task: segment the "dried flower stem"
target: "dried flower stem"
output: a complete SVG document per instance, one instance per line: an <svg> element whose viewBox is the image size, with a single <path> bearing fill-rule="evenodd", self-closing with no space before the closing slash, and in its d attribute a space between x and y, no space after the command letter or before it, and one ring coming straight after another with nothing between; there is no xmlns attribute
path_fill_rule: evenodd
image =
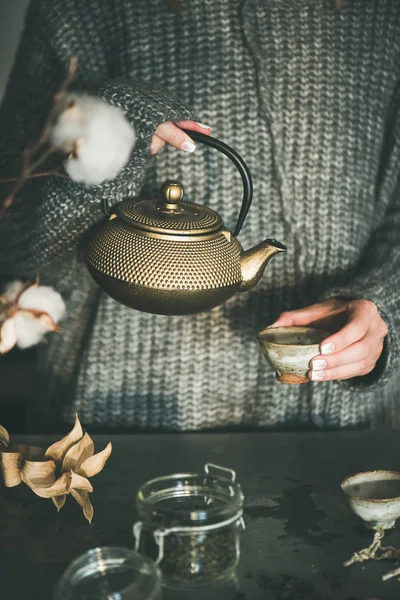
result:
<svg viewBox="0 0 400 600"><path fill-rule="evenodd" d="M17 194L29 178L44 176L45 174L63 176L57 169L46 173L40 173L34 174L35 169L45 161L56 149L52 147L48 148L35 160L33 160L36 154L42 150L44 145L48 143L52 123L57 112L59 105L76 73L77 63L76 57L71 57L67 75L64 81L54 97L53 105L44 125L41 133L38 139L32 146L25 149L22 156L22 162L21 171L18 177L5 180L0 180L0 183L5 183L15 181L15 184L0 208L0 219L4 217L7 211L14 201Z"/></svg>
<svg viewBox="0 0 400 600"><path fill-rule="evenodd" d="M27 178L31 179L48 176L54 176L59 177L65 179L69 179L69 176L62 173L61 172L62 167L63 169L63 165L60 165L60 166L53 170L40 172L31 174ZM18 177L12 177L14 178L0 179L0 184L3 183L11 183L17 181Z"/></svg>
<svg viewBox="0 0 400 600"><path fill-rule="evenodd" d="M361 563L368 560L398 560L400 557L400 550L391 546L386 547L382 546L382 541L385 535L385 531L382 527L378 527L376 531L372 542L369 547L354 553L350 559L344 563L345 568L356 563ZM400 575L400 568L398 568L382 576L382 580L385 581L393 577Z"/></svg>
<svg viewBox="0 0 400 600"><path fill-rule="evenodd" d="M400 568L396 568L396 569L382 576L382 581L386 581L394 577L399 576L400 576Z"/></svg>
<svg viewBox="0 0 400 600"><path fill-rule="evenodd" d="M359 562L364 562L364 561L376 558L378 550L382 548L382 540L385 534L383 529L380 528L375 532L373 540L369 547L354 553L350 559L344 563L345 568L353 564Z"/></svg>

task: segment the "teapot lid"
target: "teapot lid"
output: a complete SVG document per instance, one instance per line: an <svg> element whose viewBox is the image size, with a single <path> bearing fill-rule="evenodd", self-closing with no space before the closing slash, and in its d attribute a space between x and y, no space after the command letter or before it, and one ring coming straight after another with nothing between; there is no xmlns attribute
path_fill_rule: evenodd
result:
<svg viewBox="0 0 400 600"><path fill-rule="evenodd" d="M117 212L122 219L129 224L149 232L178 235L194 235L207 234L220 230L223 224L221 217L214 211L208 207L195 204L190 202L182 201L184 190L180 182L169 180L164 183L160 191L160 197L148 200L135 198L123 201L117 208Z"/></svg>

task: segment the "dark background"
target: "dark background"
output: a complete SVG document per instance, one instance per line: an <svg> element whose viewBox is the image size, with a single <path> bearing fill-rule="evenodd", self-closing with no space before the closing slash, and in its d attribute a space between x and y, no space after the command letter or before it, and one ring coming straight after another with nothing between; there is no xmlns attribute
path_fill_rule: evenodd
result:
<svg viewBox="0 0 400 600"><path fill-rule="evenodd" d="M15 53L23 26L24 16L29 0L0 0L0 98L2 97L6 86L7 78L13 62Z"/></svg>
<svg viewBox="0 0 400 600"><path fill-rule="evenodd" d="M35 350L20 351L16 350L8 354L0 357L0 423L14 433L22 432L25 427L25 409L27 404L33 396L33 378ZM24 17L29 0L0 0L0 99L2 98L23 27ZM0 286L4 283L0 279Z"/></svg>

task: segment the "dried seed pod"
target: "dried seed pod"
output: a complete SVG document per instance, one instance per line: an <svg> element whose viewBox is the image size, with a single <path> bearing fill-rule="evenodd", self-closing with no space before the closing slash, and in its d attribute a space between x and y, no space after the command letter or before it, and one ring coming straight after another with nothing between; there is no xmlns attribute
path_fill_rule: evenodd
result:
<svg viewBox="0 0 400 600"><path fill-rule="evenodd" d="M91 522L94 511L88 495L93 491L93 487L88 478L93 476L101 471L113 450L110 442L102 452L94 454L94 444L89 434L82 429L77 415L74 426L69 434L49 447L46 451L40 448L23 445L17 445L8 449L9 435L6 429L0 425L0 446L5 448L0 452L1 468L6 487L13 487L19 485L22 481L31 488L36 495L43 498L51 498L58 511L64 506L68 493L72 496L82 508L85 517Z"/></svg>

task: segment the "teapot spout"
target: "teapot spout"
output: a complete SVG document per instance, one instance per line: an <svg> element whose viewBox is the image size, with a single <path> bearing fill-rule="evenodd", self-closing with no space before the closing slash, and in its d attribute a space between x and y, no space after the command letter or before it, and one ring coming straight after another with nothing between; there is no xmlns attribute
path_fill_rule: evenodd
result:
<svg viewBox="0 0 400 600"><path fill-rule="evenodd" d="M286 251L286 247L279 242L273 239L267 239L250 250L244 252L241 256L241 262L242 282L238 290L240 292L250 290L258 283L264 272L265 268L272 256L278 253Z"/></svg>

